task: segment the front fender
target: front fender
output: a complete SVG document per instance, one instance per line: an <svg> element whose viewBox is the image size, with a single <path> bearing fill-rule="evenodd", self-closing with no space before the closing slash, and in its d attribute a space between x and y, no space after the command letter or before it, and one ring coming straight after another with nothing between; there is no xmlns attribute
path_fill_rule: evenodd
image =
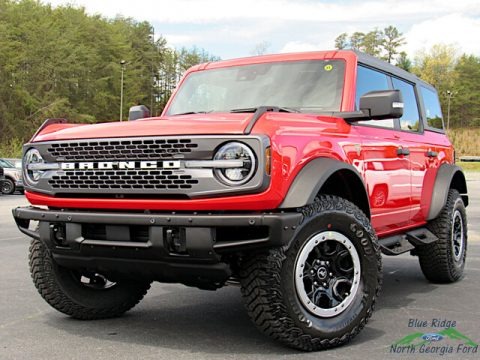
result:
<svg viewBox="0 0 480 360"><path fill-rule="evenodd" d="M345 194L337 193L333 195L344 197L353 202L362 209L369 218L370 212L368 197L364 183L360 174L353 166L347 163L329 158L317 158L306 164L297 175L290 187L284 200L279 208L298 208L313 203L316 196L320 193L322 188L331 177L341 173L345 179L348 186L345 190Z"/></svg>

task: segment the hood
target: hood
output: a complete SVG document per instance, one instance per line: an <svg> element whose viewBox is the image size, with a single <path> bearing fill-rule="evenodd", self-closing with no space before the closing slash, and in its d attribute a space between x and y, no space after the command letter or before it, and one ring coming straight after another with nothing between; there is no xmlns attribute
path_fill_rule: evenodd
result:
<svg viewBox="0 0 480 360"><path fill-rule="evenodd" d="M253 113L234 114L230 113L213 113L211 114L197 114L144 119L135 121L115 122L90 125L62 124L51 125L42 130L32 141L37 142L63 140L126 137L192 135L243 135L245 130L249 125L254 115ZM308 114L290 113L267 112L256 121L251 134L265 134L271 137L278 135L295 135L320 136L326 133L349 133L351 126L342 119L334 117Z"/></svg>
<svg viewBox="0 0 480 360"><path fill-rule="evenodd" d="M217 113L215 114L197 114L144 119L133 121L103 123L90 125L58 124L51 127L47 127L38 134L32 141L36 142L79 139L105 138L147 136L190 135L242 134L253 115L252 113L245 114Z"/></svg>

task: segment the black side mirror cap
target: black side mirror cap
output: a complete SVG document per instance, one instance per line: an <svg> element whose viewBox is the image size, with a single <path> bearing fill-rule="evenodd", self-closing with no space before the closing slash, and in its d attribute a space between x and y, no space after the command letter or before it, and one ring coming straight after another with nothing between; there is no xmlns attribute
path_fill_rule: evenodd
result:
<svg viewBox="0 0 480 360"><path fill-rule="evenodd" d="M372 91L365 94L360 98L359 107L362 112L370 119L375 120L398 118L402 117L404 106L403 98L400 90L383 90L381 91Z"/></svg>
<svg viewBox="0 0 480 360"><path fill-rule="evenodd" d="M135 120L145 118L147 118L151 116L150 111L145 105L138 105L136 106L132 106L129 110L129 115L128 120Z"/></svg>

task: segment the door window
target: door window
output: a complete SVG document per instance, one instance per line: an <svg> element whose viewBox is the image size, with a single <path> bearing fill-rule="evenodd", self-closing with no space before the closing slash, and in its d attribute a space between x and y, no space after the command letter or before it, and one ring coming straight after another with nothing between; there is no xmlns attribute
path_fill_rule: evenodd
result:
<svg viewBox="0 0 480 360"><path fill-rule="evenodd" d="M404 108L403 115L400 119L400 127L402 130L417 131L419 130L419 125L420 121L419 112L416 98L413 85L402 80L396 78L392 78L393 88L401 91L403 98L404 104Z"/></svg>
<svg viewBox="0 0 480 360"><path fill-rule="evenodd" d="M371 91L384 90L389 90L389 83L387 75L383 73L362 66L358 66L357 72L356 95L356 109L359 110L359 105L360 97L367 93ZM394 128L394 119L386 119L384 120L374 120L360 121L357 123L373 126L392 128Z"/></svg>

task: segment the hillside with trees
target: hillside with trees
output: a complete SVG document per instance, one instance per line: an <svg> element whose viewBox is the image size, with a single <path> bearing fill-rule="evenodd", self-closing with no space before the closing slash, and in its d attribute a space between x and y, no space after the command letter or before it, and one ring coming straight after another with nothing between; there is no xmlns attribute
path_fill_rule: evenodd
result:
<svg viewBox="0 0 480 360"><path fill-rule="evenodd" d="M147 104L155 115L161 111L180 77L186 69L195 64L217 59L199 48L175 50L169 47L163 37L155 35L151 24L121 17L110 19L86 14L85 9L70 6L52 7L33 0L14 1L0 0L0 139L3 145L8 142L7 148L16 148L31 136L35 130L47 117L64 117L77 122L90 122L118 120L119 114L121 74L122 66L120 62L124 59L124 98L123 115L127 116L129 107L138 103Z"/></svg>

